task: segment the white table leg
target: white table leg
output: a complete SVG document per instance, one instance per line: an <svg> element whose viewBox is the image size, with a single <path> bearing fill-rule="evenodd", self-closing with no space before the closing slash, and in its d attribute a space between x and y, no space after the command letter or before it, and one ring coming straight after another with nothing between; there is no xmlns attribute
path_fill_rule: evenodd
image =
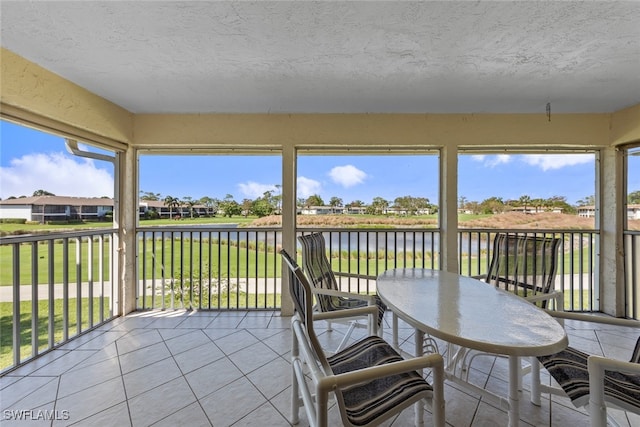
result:
<svg viewBox="0 0 640 427"><path fill-rule="evenodd" d="M540 376L540 363L536 357L530 357L531 369L531 395L530 397L531 403L537 406L541 406Z"/></svg>
<svg viewBox="0 0 640 427"><path fill-rule="evenodd" d="M397 350L399 350L398 333L398 317L395 312L392 312L392 346Z"/></svg>
<svg viewBox="0 0 640 427"><path fill-rule="evenodd" d="M415 354L417 358L423 355L423 350L424 332L423 332L415 328ZM420 426L424 424L424 400L420 399L415 405L415 425ZM422 369L418 371L423 376L423 371Z"/></svg>
<svg viewBox="0 0 640 427"><path fill-rule="evenodd" d="M517 427L519 424L519 396L518 389L520 365L519 357L513 356L509 356L509 384L508 382L509 392L508 396L509 402L509 427Z"/></svg>

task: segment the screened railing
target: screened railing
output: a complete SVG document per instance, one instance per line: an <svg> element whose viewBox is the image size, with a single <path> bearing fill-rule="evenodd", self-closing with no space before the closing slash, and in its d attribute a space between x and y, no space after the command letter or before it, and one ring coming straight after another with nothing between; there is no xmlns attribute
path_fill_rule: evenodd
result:
<svg viewBox="0 0 640 427"><path fill-rule="evenodd" d="M281 231L276 229L223 227L164 227L139 229L139 261L138 306L142 308L247 309L271 309L280 307L281 282L280 263L277 252L281 245ZM375 277L388 269L410 267L440 269L440 231L436 229L404 228L350 229L338 228L298 228L298 234L305 234L318 231L323 232L333 270L337 273L344 291L363 293L375 293ZM460 273L471 276L482 275L487 271L491 258L493 236L499 231L528 236L553 235L562 239L555 288L565 294L565 309L575 311L598 311L599 305L595 268L598 239L597 231L464 229L459 231L459 259Z"/></svg>
<svg viewBox="0 0 640 427"><path fill-rule="evenodd" d="M521 230L511 229L507 230L485 229L464 229L459 231L458 238L460 274L471 276L477 276L487 273L491 260L493 239L496 232L504 232L512 235L534 237L552 236L561 239L559 250L555 284L555 289L563 292L565 298L564 309L570 311L599 311L599 303L596 276L596 259L599 236L598 232L594 230L559 230L551 229Z"/></svg>
<svg viewBox="0 0 640 427"><path fill-rule="evenodd" d="M64 343L70 339L92 329L113 318L117 312L114 283L113 230L97 230L8 237L0 237L0 328L0 372L10 369Z"/></svg>
<svg viewBox="0 0 640 427"><path fill-rule="evenodd" d="M111 319L117 312L114 283L113 230L97 230L0 238L1 264L0 276L1 338L1 370L5 371ZM208 227L163 227L138 228L137 309L196 309L200 310L277 309L281 307L281 261L278 254L282 237L280 228ZM440 230L423 228L378 228L374 229L314 228L298 228L298 234L323 231L333 269L341 275L340 283L344 290L362 293L375 293L375 277L388 269L407 267L440 269ZM596 231L462 229L458 237L460 273L471 276L483 274L489 266L494 233L501 231L529 235L554 235L563 239L555 286L565 294L565 309L575 311L598 311L599 305L595 266L599 236ZM640 275L640 232L625 232L627 317L638 318Z"/></svg>
<svg viewBox="0 0 640 427"><path fill-rule="evenodd" d="M625 262L625 285L626 317L640 319L640 231L634 231L626 230L624 234Z"/></svg>

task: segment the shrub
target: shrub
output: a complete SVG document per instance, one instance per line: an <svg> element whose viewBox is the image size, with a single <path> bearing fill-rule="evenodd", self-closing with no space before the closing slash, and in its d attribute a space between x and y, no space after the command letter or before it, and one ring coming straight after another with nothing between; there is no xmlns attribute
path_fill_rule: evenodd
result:
<svg viewBox="0 0 640 427"><path fill-rule="evenodd" d="M24 218L0 218L0 223L15 224L25 224L27 220Z"/></svg>

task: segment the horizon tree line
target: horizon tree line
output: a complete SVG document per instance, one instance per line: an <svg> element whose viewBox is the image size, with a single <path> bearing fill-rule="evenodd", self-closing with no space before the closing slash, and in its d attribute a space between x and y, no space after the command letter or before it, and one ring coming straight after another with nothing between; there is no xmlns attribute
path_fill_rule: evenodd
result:
<svg viewBox="0 0 640 427"><path fill-rule="evenodd" d="M282 195L272 191L265 191L262 196L253 199L245 198L240 202L236 201L232 194L226 194L223 200L206 196L196 199L190 196L180 198L169 195L163 197L161 193L145 191L140 191L140 200L155 201L162 201L164 205L169 208L169 214L171 218L175 209L182 213L182 208L187 208L191 219L198 213L193 209L197 206L204 206L208 216L214 216L220 212L226 217L241 215L245 216L253 215L261 217L280 213L281 209ZM467 210L474 214L481 214L502 213L515 208L522 208L536 212L551 209L558 208L567 213L576 213L577 207L595 205L595 195L586 196L574 205L569 204L564 196L553 196L549 198L533 198L528 195L523 195L516 199L505 199L495 196L490 197L480 202L468 200L465 196L460 196L458 200L458 209ZM392 201L379 197L374 197L369 205L357 199L345 204L341 197L332 196L327 204L319 194L314 194L306 198L297 198L296 203L298 208L308 208L312 206L330 207L335 210L339 208L364 207L367 214L376 215L382 214L390 209L400 210L410 215L415 215L425 210L437 212L439 206L430 203L429 199L425 197L403 196L397 197ZM628 193L627 204L640 204L640 190ZM56 196L47 190L40 189L33 192L33 196ZM23 196L17 197L11 196L6 200L27 197ZM282 187L277 185L278 190Z"/></svg>

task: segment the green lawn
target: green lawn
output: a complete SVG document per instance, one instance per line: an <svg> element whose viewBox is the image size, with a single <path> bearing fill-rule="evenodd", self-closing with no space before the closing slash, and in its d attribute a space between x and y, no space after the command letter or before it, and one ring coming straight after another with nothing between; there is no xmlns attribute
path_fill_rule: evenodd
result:
<svg viewBox="0 0 640 427"><path fill-rule="evenodd" d="M104 222L86 222L77 224L58 224L54 225L42 224L22 224L0 223L0 234L10 234L18 232L18 234L30 234L46 232L47 233L73 230L113 228L113 224ZM149 226L154 226L169 225L173 226L190 225L227 224L246 224L258 218L252 215L247 217L234 217L192 218L194 219L186 218L178 220L168 219L146 220L140 220L140 227Z"/></svg>
<svg viewBox="0 0 640 427"><path fill-rule="evenodd" d="M0 371L13 365L13 304L9 302L0 302ZM99 323L100 309L100 299L95 298L93 302L93 319L89 317L88 299L83 297L80 301L81 319L78 323L77 308L78 299L70 298L68 305L67 331L69 337L76 335L79 327L82 332ZM20 304L20 349L21 360L30 357L32 353L32 312L31 301L25 301ZM49 304L47 300L39 300L38 305L38 317L37 340L39 352L49 348L48 334L49 326ZM65 328L64 321L63 299L56 299L53 306L54 314L53 322L54 336L54 344L63 341ZM110 299L103 298L103 307L105 319L109 317Z"/></svg>

